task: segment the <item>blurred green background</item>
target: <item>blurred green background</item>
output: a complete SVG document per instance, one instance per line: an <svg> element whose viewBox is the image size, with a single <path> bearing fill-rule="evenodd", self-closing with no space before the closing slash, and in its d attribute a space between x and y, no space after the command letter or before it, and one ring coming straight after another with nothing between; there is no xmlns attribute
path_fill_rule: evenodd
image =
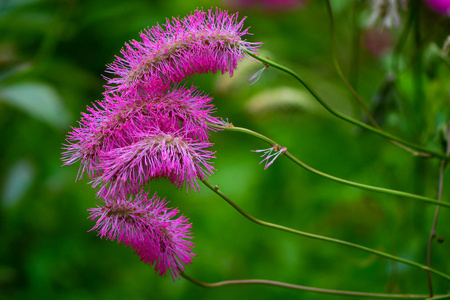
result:
<svg viewBox="0 0 450 300"><path fill-rule="evenodd" d="M199 287L183 279L175 281L158 276L129 249L88 232L93 225L86 210L99 204L87 179L75 183L78 165L61 168L60 153L66 134L91 102L102 97L105 65L113 61L126 40L137 39L140 31L173 16L184 16L199 7L219 7L248 16L244 26L251 26L249 40L265 42L260 53L295 70L335 108L356 118L361 118L361 111L333 67L328 19L324 2L311 0L285 10L282 5L270 8L259 5L245 5L238 1L176 0L155 1L145 0L109 1L0 0L0 299L343 299L347 298L264 286L238 286L209 289ZM282 156L268 169L264 171L257 154L249 151L268 147L255 138L238 133L220 132L210 135L216 152L215 173L209 180L255 217L300 230L350 241L426 264L426 246L435 210L435 206L355 189L327 181L296 166ZM207 282L234 279L261 278L315 287L373 292L411 293L428 294L428 286L425 272L352 249L300 237L258 226L244 218L204 186L198 194L177 190L161 179L148 185L192 220L196 257L185 273ZM256 84L249 86L247 79L262 66L252 61L243 61L235 76L205 75L193 77L194 84L214 97L218 115L233 123L262 133L278 142L306 163L322 171L351 180L436 197L439 160L415 157L381 138L342 122L319 107L294 79L270 67ZM395 48L410 14L412 3L406 11L400 9L401 27L380 31L367 25L371 13L368 1L336 0L332 2L336 21L337 53L344 72L387 131L443 152L443 130L449 120L450 94L449 61L441 49L450 27L449 20L430 11L421 5L403 46L396 56ZM445 242L433 245L432 265L441 271L450 272L450 210L441 209L437 233ZM450 283L434 277L435 293L450 292ZM443 200L449 201L450 174L446 171Z"/></svg>

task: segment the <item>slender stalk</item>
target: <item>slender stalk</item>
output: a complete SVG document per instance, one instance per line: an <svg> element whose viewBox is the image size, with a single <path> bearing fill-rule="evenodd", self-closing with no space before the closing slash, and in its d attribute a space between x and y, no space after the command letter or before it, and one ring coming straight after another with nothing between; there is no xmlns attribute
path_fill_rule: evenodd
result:
<svg viewBox="0 0 450 300"><path fill-rule="evenodd" d="M405 45L410 31L412 27L413 21L415 18L417 11L413 9L411 9L406 23L404 27L403 28L397 43L394 49L392 63L392 67L391 67L394 74L398 72L399 70L399 58L404 46Z"/></svg>
<svg viewBox="0 0 450 300"><path fill-rule="evenodd" d="M437 221L440 209L440 208L439 204L436 208L431 230L428 242L427 249L427 266L431 267L431 250L432 242L436 237L436 233ZM441 201L442 195L443 181L444 173L446 162L442 161L439 174L438 195L438 201ZM432 277L430 272L428 272L428 281L429 287L430 297L434 297L433 296Z"/></svg>
<svg viewBox="0 0 450 300"><path fill-rule="evenodd" d="M359 95L348 81L342 71L337 57L336 45L335 34L334 20L331 7L329 0L325 1L330 22L331 41L332 47L332 55L334 64L337 71L340 77L344 82L359 103L365 114L369 120L375 128L381 129L380 127L373 117L368 108L364 102Z"/></svg>
<svg viewBox="0 0 450 300"><path fill-rule="evenodd" d="M420 11L421 7L421 1L414 1L411 3L413 11L416 11L413 25L414 49L416 49L413 57L412 68L412 85L413 89L412 102L409 109L409 114L411 117L410 127L414 136L419 136L423 131L425 122L424 118L427 114L427 106L424 104L427 103L426 95L424 85L423 51L420 31L421 17Z"/></svg>
<svg viewBox="0 0 450 300"><path fill-rule="evenodd" d="M425 299L428 300L433 300L444 299L448 299L450 298L450 294L445 294L447 295L440 295Z"/></svg>
<svg viewBox="0 0 450 300"><path fill-rule="evenodd" d="M446 160L450 160L450 156L445 155L443 154L409 142L378 129L343 114L335 110L324 101L300 76L290 69L253 53L245 50L246 54L247 54L255 59L260 61L265 64L271 66L284 72L292 76L302 84L327 111L339 118L354 125L358 126L367 130L373 133L393 141L395 141L407 147L415 150L421 152Z"/></svg>
<svg viewBox="0 0 450 300"><path fill-rule="evenodd" d="M291 228L268 222L258 219L248 213L240 207L227 196L219 190L218 186L212 186L206 179L201 181L210 189L226 201L242 215L251 221L257 224L267 227L287 232L306 237L314 239L333 243L361 250L382 257L403 263L420 269L425 271L429 271L449 281L450 281L450 276L442 272L416 262L405 259L383 252L356 244L345 241L324 236L317 235L297 230Z"/></svg>
<svg viewBox="0 0 450 300"><path fill-rule="evenodd" d="M306 291L324 294L329 294L351 296L363 297L380 298L403 299L424 299L428 296L424 295L396 294L369 293L361 292L348 291L318 288L298 285L275 281L269 280L256 279L236 280L231 280L223 281L212 283L207 283L196 279L184 273L180 273L183 277L193 283L203 287L211 288L215 288L224 286L237 285L267 285L274 286L291 289Z"/></svg>
<svg viewBox="0 0 450 300"><path fill-rule="evenodd" d="M390 195L404 197L424 202L431 204L444 206L450 208L450 203L446 202L438 201L436 199L400 191L384 188L367 185L347 180L327 174L311 167L303 162L297 158L287 150L284 154L290 159L298 165L307 170L315 174L336 182L340 183L357 188ZM210 124L210 126L220 129L231 131L235 131L244 133L249 134L258 138L268 143L272 146L278 145L276 142L268 138L261 134L245 128L240 127L228 126L221 126Z"/></svg>
<svg viewBox="0 0 450 300"><path fill-rule="evenodd" d="M427 266L431 268L431 248L433 240L436 238L436 232L437 222L440 210L439 204L436 208L430 234L427 247ZM446 161L443 160L440 167L439 174L438 193L437 200L441 202L442 196L444 176L444 172L446 167ZM428 280L430 297L433 297L433 293L432 278L430 273L428 271ZM448 133L447 136L447 154L450 154L450 123L447 128Z"/></svg>
<svg viewBox="0 0 450 300"><path fill-rule="evenodd" d="M359 5L360 5L359 1L354 1L352 9L352 40L351 45L352 43L351 51L352 51L350 56L351 58L349 70L349 81L351 86L354 87L354 90L357 91L359 75L360 48L361 29L358 23L359 11Z"/></svg>
<svg viewBox="0 0 450 300"><path fill-rule="evenodd" d="M330 28L332 44L332 52L333 62L338 74L343 81L347 87L352 93L357 101L360 105L371 124L377 129L381 131L383 130L373 117L370 111L364 102L356 91L353 87L349 82L343 73L338 60L337 55L335 33L334 20L331 7L329 0L325 0L330 22ZM394 140L389 140L394 144L405 150L410 152L418 156L429 156L428 154L421 152L416 151Z"/></svg>

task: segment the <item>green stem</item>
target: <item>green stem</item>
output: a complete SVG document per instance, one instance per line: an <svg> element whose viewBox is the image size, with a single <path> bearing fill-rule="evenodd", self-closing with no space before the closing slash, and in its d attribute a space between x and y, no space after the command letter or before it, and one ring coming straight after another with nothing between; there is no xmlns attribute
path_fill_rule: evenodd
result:
<svg viewBox="0 0 450 300"><path fill-rule="evenodd" d="M406 23L401 33L397 43L394 49L392 61L392 70L395 74L399 72L399 67L400 55L405 45L415 17L417 11L413 9L411 9Z"/></svg>
<svg viewBox="0 0 450 300"><path fill-rule="evenodd" d="M245 50L246 54L247 54L255 59L260 61L265 64L271 66L284 72L292 76L300 82L314 97L325 109L337 117L354 125L358 126L378 135L393 141L395 141L410 148L420 152L426 153L432 156L447 160L450 160L450 156L445 155L443 154L409 142L378 129L359 121L345 115L335 110L324 101L304 80L300 78L300 76L290 69L271 61L255 54L249 51Z"/></svg>
<svg viewBox="0 0 450 300"><path fill-rule="evenodd" d="M436 206L435 214L433 220L432 227L428 241L427 248L427 266L431 267L431 249L433 240L436 238L436 232L437 222L440 210L440 206ZM439 173L438 196L438 201L441 201L442 197L443 184L444 176L444 172L446 165L446 161L442 161L441 164ZM428 280L430 295L430 297L433 297L433 288L431 275L432 274L428 273Z"/></svg>
<svg viewBox="0 0 450 300"><path fill-rule="evenodd" d="M440 206L437 206L435 212L432 225L427 247L427 266L431 267L431 248L433 240L436 238L436 234L437 222L440 210ZM440 167L439 174L438 191L438 195L437 200L442 202L442 197L444 178L444 173L446 166L447 162L443 160ZM450 122L447 126L447 154L450 154ZM430 295L430 297L433 297L433 288L431 275L432 274L428 273L428 280Z"/></svg>
<svg viewBox="0 0 450 300"><path fill-rule="evenodd" d="M433 300L444 299L448 299L450 298L450 294L446 294L448 295L440 295L425 299L428 300Z"/></svg>
<svg viewBox="0 0 450 300"><path fill-rule="evenodd" d="M210 288L215 288L224 286L237 285L267 285L312 292L324 294L329 294L350 296L369 297L375 298L410 299L424 299L428 296L424 295L396 294L367 293L361 292L347 291L327 289L318 288L298 285L275 281L269 280L256 279L238 280L231 280L223 281L212 283L207 283L196 279L184 273L180 273L181 276L193 283L203 287Z"/></svg>
<svg viewBox="0 0 450 300"><path fill-rule="evenodd" d="M375 120L367 107L364 102L356 91L346 78L342 71L338 60L337 55L335 36L334 21L330 1L326 0L326 5L330 21L330 29L332 41L332 51L333 61L336 69L340 77L348 88L352 93L362 108L365 114L374 127L379 130L383 131L379 124ZM422 152L418 152L394 140L389 140L394 144L405 150L410 152L415 155L426 156L430 156L427 154Z"/></svg>
<svg viewBox="0 0 450 300"><path fill-rule="evenodd" d="M360 5L359 1L353 2L352 15L352 29L353 27L352 35L352 50L350 66L349 71L349 80L350 84L356 92L358 86L359 72L360 51L361 33L361 29L358 23L359 11L359 5Z"/></svg>
<svg viewBox="0 0 450 300"><path fill-rule="evenodd" d="M431 272L449 281L450 281L450 276L444 273L424 265L386 253L373 249L349 242L328 237L322 236L300 231L290 228L276 224L263 221L251 215L244 210L240 207L227 196L222 192L218 188L218 186L212 186L206 179L201 181L210 189L226 201L242 215L251 221L257 224L267 227L287 232L306 237L314 239L333 243L361 250L382 257L409 265L418 268L422 270Z"/></svg>
<svg viewBox="0 0 450 300"><path fill-rule="evenodd" d="M333 62L338 73L340 77L359 103L365 114L369 120L375 128L381 129L380 127L373 117L368 108L360 97L359 95L348 81L343 73L338 60L337 55L336 46L335 33L334 20L331 7L329 0L325 0L326 5L328 14L330 21L330 28L331 36L332 52Z"/></svg>
<svg viewBox="0 0 450 300"><path fill-rule="evenodd" d="M441 201L437 201L436 199L400 191L384 188L372 186L354 182L330 175L313 168L301 161L292 154L287 151L283 153L287 156L287 157L300 166L305 169L315 174L336 182L361 189L368 190L374 192L403 197L413 199L431 204L443 206L450 208L450 203ZM220 129L245 133L257 137L263 141L268 143L272 146L279 145L274 141L268 138L261 134L245 128L240 127L228 126L221 126L210 124L210 126Z"/></svg>

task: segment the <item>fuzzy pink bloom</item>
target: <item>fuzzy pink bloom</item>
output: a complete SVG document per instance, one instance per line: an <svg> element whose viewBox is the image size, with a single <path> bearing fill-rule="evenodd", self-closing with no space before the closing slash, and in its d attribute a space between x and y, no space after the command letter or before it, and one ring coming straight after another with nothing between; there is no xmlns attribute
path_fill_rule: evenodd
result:
<svg viewBox="0 0 450 300"><path fill-rule="evenodd" d="M78 129L73 127L67 138L68 143L64 147L63 157L64 165L69 165L81 160L79 173L77 177L81 178L83 173L87 172L89 178L93 178L102 174L101 157L114 150L132 145L138 141L143 133L150 132L156 128L163 132L183 132L185 137L192 140L207 141L209 128L207 123L220 124L219 120L211 115L215 110L210 97L197 91L195 87L172 88L166 92L160 91L155 91L149 88L143 89L139 92L130 93L126 95L105 94L105 99L88 108L88 113L83 113Z"/></svg>
<svg viewBox="0 0 450 300"><path fill-rule="evenodd" d="M149 200L148 194L142 192L129 199L113 199L106 198L105 205L90 209L90 219L97 222L91 230L96 230L101 237L113 240L132 248L142 261L150 265L155 265L155 272L159 271L159 275L166 275L167 271L171 272L172 278L179 277L179 273L184 270L184 265L192 262L193 253L192 252L193 244L190 230L192 225L185 216L175 217L180 212L176 209L166 208L167 202L155 195Z"/></svg>
<svg viewBox="0 0 450 300"><path fill-rule="evenodd" d="M424 0L424 1L429 8L436 12L440 14L445 15L448 17L450 17L450 1L448 0Z"/></svg>
<svg viewBox="0 0 450 300"><path fill-rule="evenodd" d="M140 89L141 85L150 84L159 89L166 84L179 83L189 76L205 73L228 72L232 75L238 61L244 57L246 51L256 52L261 43L252 43L242 38L248 34L248 28L243 30L243 19L238 22L238 14L229 14L225 11L211 9L206 12L200 9L182 19L176 18L167 21L163 26L158 25L143 31L140 35L142 41L131 40L121 51L122 57L116 57L115 61L109 65L107 71L115 76L109 79L106 87L108 91L116 91L122 93L126 93L134 89Z"/></svg>
<svg viewBox="0 0 450 300"><path fill-rule="evenodd" d="M207 142L194 141L179 133L168 133L155 129L149 132L141 134L135 143L101 154L99 167L103 173L93 179L93 188L99 187L99 194L110 197L117 196L123 196L129 193L137 193L141 187L151 180L162 178L167 178L175 185L180 188L186 185L188 189L199 190L196 178L203 179L212 173L214 169L209 162L215 153L204 149L212 145Z"/></svg>
<svg viewBox="0 0 450 300"><path fill-rule="evenodd" d="M392 37L390 32L384 29L376 28L377 27L367 28L363 34L362 42L364 46L370 54L380 57L384 54L392 47L393 43Z"/></svg>

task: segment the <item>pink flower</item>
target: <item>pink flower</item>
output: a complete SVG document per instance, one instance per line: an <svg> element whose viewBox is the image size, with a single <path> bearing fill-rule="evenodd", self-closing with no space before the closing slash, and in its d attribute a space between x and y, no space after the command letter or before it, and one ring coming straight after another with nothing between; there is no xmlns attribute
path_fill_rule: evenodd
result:
<svg viewBox="0 0 450 300"><path fill-rule="evenodd" d="M139 91L120 96L116 94L105 94L105 99L94 104L92 108L88 106L88 113L84 113L78 127L69 133L67 138L68 144L64 145L65 152L63 154L64 165L70 165L80 160L81 162L78 178L82 178L82 173L87 172L89 178L94 178L103 174L101 163L101 157L114 150L132 145L138 141L144 132L152 132L156 127L159 131L169 133L182 132L185 138L192 140L207 141L209 128L208 123L219 124L219 120L211 115L215 110L210 97L197 91L195 87L188 88L184 87L171 89L165 92L161 91L155 91L147 87Z"/></svg>
<svg viewBox="0 0 450 300"><path fill-rule="evenodd" d="M448 17L450 17L450 1L446 0L424 0L428 7L434 11L440 14L445 15Z"/></svg>
<svg viewBox="0 0 450 300"><path fill-rule="evenodd" d="M122 57L116 57L115 61L108 66L107 72L117 76L109 79L106 87L109 92L115 91L126 93L134 89L140 89L142 85L150 85L160 88L167 84L179 83L189 76L205 73L228 72L232 75L238 61L242 59L246 50L256 53L258 46L262 43L251 43L241 37L248 34L248 28L243 30L243 20L238 22L238 14L230 15L225 11L211 9L206 12L200 9L182 19L174 18L162 26L158 25L146 30L140 34L142 41L131 40L121 51Z"/></svg>
<svg viewBox="0 0 450 300"><path fill-rule="evenodd" d="M362 41L364 46L370 54L380 57L384 54L391 48L393 43L392 38L390 32L384 29L373 27L367 29L363 34Z"/></svg>
<svg viewBox="0 0 450 300"><path fill-rule="evenodd" d="M192 238L190 230L192 225L185 216L175 217L180 212L176 209L170 209L165 206L169 203L155 195L148 200L148 194L141 192L128 200L121 198L116 199L108 198L104 201L105 205L90 209L90 219L97 222L91 230L97 231L101 238L105 237L132 248L142 261L150 265L155 265L155 272L159 271L159 275L166 275L167 271L171 272L172 278L179 277L179 273L184 270L184 265L192 262L193 252L192 254L193 242L187 240Z"/></svg>
<svg viewBox="0 0 450 300"><path fill-rule="evenodd" d="M99 187L99 195L111 197L118 196L124 196L128 193L134 194L138 192L140 188L151 180L162 178L167 178L175 185L180 188L186 185L188 189L199 190L196 178L203 179L212 173L214 169L209 163L209 159L214 158L214 153L204 149L211 146L209 142L194 141L179 132L167 133L156 128L151 131L143 133L135 137L137 141L127 146L119 148L103 153L100 158L99 167L102 171L101 175L95 177L92 183L94 188Z"/></svg>

